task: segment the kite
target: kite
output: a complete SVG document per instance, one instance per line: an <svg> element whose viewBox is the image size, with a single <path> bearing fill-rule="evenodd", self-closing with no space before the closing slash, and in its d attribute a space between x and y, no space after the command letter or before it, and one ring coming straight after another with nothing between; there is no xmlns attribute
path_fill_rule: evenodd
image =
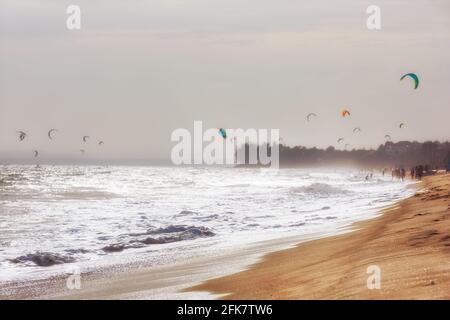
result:
<svg viewBox="0 0 450 320"><path fill-rule="evenodd" d="M400 78L400 81L404 79L405 77L409 77L413 79L415 83L414 88L415 89L417 89L419 85L419 79L417 75L413 73L408 73L404 75Z"/></svg>
<svg viewBox="0 0 450 320"><path fill-rule="evenodd" d="M317 117L317 114L313 113L309 113L307 116L307 121L309 122L312 116Z"/></svg>
<svg viewBox="0 0 450 320"><path fill-rule="evenodd" d="M34 157L36 158L39 154L40 153L36 150L34 150Z"/></svg>
<svg viewBox="0 0 450 320"><path fill-rule="evenodd" d="M403 128L405 125L405 123L400 123L399 128Z"/></svg>
<svg viewBox="0 0 450 320"><path fill-rule="evenodd" d="M345 109L345 110L342 111L342 115L343 117L350 116L351 115L350 111Z"/></svg>
<svg viewBox="0 0 450 320"><path fill-rule="evenodd" d="M89 138L90 140L90 136L84 136L83 138L83 142L86 143Z"/></svg>
<svg viewBox="0 0 450 320"><path fill-rule="evenodd" d="M339 143L343 142L345 140L342 138L340 138L336 141Z"/></svg>
<svg viewBox="0 0 450 320"><path fill-rule="evenodd" d="M219 130L219 134L225 139L227 138L227 134L225 129L221 128Z"/></svg>
<svg viewBox="0 0 450 320"><path fill-rule="evenodd" d="M59 130L55 129L52 129L48 131L48 138L51 140L53 140L52 134L53 132L57 132Z"/></svg>
<svg viewBox="0 0 450 320"><path fill-rule="evenodd" d="M361 132L361 129L358 127L357 127L353 129L353 133L358 132L356 131Z"/></svg>
<svg viewBox="0 0 450 320"><path fill-rule="evenodd" d="M391 140L391 136L389 135L385 135L385 138L390 141Z"/></svg>
<svg viewBox="0 0 450 320"><path fill-rule="evenodd" d="M99 141L98 144L100 146L104 144L104 141Z"/></svg>
<svg viewBox="0 0 450 320"><path fill-rule="evenodd" d="M17 131L17 132L19 135L19 140L22 141L27 137L27 134L25 132L21 131Z"/></svg>

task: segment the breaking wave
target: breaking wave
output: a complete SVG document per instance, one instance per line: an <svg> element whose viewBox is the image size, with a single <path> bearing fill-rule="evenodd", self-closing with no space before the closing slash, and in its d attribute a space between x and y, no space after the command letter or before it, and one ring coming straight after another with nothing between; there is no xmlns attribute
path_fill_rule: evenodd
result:
<svg viewBox="0 0 450 320"><path fill-rule="evenodd" d="M298 193L311 194L321 196L335 195L342 194L346 194L350 192L347 190L332 186L328 184L324 183L314 183L308 186L296 187L291 188L290 191L292 193Z"/></svg>
<svg viewBox="0 0 450 320"><path fill-rule="evenodd" d="M200 227L195 226L175 225L169 225L168 227L153 229L151 229L144 233L139 234L140 239L133 239L114 243L101 248L105 252L118 252L130 248L140 248L148 245L163 244L188 240L191 240L199 238L211 237L216 234L208 228L200 226Z"/></svg>

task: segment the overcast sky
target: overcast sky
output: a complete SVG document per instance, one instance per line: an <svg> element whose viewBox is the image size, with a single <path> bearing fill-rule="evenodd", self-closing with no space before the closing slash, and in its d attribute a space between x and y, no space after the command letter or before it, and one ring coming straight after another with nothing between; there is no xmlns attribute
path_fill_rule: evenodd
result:
<svg viewBox="0 0 450 320"><path fill-rule="evenodd" d="M341 136L354 147L377 147L388 133L395 140L450 139L450 1L424 0L409 1L261 0L82 0L78 1L30 0L0 0L0 160L30 159L34 149L40 150L42 159L80 159L79 149L86 149L86 158L102 157L119 160L170 159L170 133L177 128L192 128L194 120L203 120L206 127L244 128L279 128L285 144L326 147L334 144ZM80 5L82 12L81 31L69 31L66 27L66 7L71 4ZM367 8L371 3L381 7L382 30L372 32L366 28ZM410 80L399 81L401 74L414 71L422 80L417 91ZM46 135L49 128L59 128L55 142L50 142ZM16 130L25 130L30 136L19 144ZM352 113L351 119L341 119L340 110L347 107ZM307 124L305 116L313 111L320 116ZM90 135L93 139L84 146L81 141L82 135ZM362 132L356 136L351 130L361 126ZM104 139L105 144L101 149L95 144ZM401 131L398 126L401 121L407 124Z"/></svg>

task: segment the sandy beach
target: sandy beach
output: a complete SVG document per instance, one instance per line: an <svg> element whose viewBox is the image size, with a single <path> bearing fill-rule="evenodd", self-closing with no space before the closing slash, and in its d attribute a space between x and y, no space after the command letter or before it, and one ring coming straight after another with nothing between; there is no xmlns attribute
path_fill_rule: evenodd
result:
<svg viewBox="0 0 450 320"><path fill-rule="evenodd" d="M443 174L424 179L418 186L418 190L414 196L401 202L396 206L384 212L380 217L355 225L355 231L347 234L303 243L295 248L271 254L248 270L237 274L209 281L192 289L222 294L227 299L450 299L450 175ZM367 286L367 268L373 264L381 269L381 288L369 290Z"/></svg>
<svg viewBox="0 0 450 320"><path fill-rule="evenodd" d="M133 266L96 271L82 274L82 290L68 290L66 286L67 276L2 285L0 299L196 299L378 299L449 299L450 293L450 175L441 174L433 177L428 177L416 185L415 195L392 206L376 218L352 225L350 229L342 230L344 234L318 239L313 236L302 239L286 239L278 244L271 242L253 247L248 247L229 255L217 256L214 260L202 259L194 262L160 268L151 268L143 266ZM381 271L381 288L372 290L367 289L367 267L377 265ZM269 246L273 246L270 254L263 256ZM294 247L288 244L293 242L301 243ZM245 271L232 273L237 268ZM289 247L280 251L277 247Z"/></svg>

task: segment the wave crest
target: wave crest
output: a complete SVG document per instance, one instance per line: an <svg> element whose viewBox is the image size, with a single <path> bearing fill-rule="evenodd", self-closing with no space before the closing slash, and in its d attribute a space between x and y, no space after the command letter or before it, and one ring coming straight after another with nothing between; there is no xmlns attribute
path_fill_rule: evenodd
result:
<svg viewBox="0 0 450 320"><path fill-rule="evenodd" d="M326 196L331 195L344 194L349 193L349 191L344 189L339 188L325 183L314 183L308 186L296 187L291 188L290 191L292 193L300 193L317 195L322 196L320 195Z"/></svg>

